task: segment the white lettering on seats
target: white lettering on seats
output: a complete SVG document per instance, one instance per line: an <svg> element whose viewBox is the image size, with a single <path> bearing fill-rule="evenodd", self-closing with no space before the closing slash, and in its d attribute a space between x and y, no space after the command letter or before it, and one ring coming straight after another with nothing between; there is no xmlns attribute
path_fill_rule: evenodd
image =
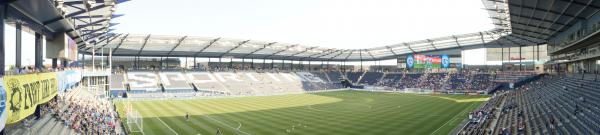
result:
<svg viewBox="0 0 600 135"><path fill-rule="evenodd" d="M185 82L186 80L186 79L182 73L178 72L162 72L160 73L159 74L160 78L163 85L170 86L172 81L176 82L181 81Z"/></svg>
<svg viewBox="0 0 600 135"><path fill-rule="evenodd" d="M206 72L190 72L192 73L187 73L187 76L189 80L193 83L204 83L217 82L217 81L214 76L210 73Z"/></svg>
<svg viewBox="0 0 600 135"><path fill-rule="evenodd" d="M242 82L235 73L224 72L221 72L217 73L213 73L219 81L224 82L226 82L225 78L229 79L230 80L241 82Z"/></svg>
<svg viewBox="0 0 600 135"><path fill-rule="evenodd" d="M144 88L155 87L157 84L157 78L156 74L152 73L142 72L129 72L128 74L127 72L128 81L130 85L130 87L137 88Z"/></svg>

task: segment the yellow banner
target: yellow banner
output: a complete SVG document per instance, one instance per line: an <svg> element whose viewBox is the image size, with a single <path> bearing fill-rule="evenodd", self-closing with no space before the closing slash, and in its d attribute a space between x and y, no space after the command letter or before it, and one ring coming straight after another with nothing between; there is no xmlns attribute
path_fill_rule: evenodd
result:
<svg viewBox="0 0 600 135"><path fill-rule="evenodd" d="M58 90L57 86L58 82L56 78L56 73L41 73L37 74L32 74L12 76L5 76L3 77L7 98L7 109L8 117L6 123L9 124L17 122L21 120L34 113L36 109L37 105L45 103L57 95Z"/></svg>

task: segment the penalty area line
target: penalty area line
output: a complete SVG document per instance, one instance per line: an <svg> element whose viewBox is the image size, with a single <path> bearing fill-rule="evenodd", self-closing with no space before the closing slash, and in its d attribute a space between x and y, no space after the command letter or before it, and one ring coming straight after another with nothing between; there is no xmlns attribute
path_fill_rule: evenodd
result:
<svg viewBox="0 0 600 135"><path fill-rule="evenodd" d="M167 124L162 120L160 118L156 117L155 118L157 119L169 129L174 133L177 135L180 135L178 133Z"/></svg>

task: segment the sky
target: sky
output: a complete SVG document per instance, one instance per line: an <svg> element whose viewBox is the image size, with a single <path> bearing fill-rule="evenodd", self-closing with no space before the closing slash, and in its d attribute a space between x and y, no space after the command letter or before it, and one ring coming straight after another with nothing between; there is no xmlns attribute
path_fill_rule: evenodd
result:
<svg viewBox="0 0 600 135"><path fill-rule="evenodd" d="M114 23L121 23L114 27L116 33L193 36L244 39L337 48L348 49L369 48L431 38L483 31L492 29L493 25L480 0L338 0L167 0L133 0L118 5L116 13L125 15L110 21Z"/></svg>

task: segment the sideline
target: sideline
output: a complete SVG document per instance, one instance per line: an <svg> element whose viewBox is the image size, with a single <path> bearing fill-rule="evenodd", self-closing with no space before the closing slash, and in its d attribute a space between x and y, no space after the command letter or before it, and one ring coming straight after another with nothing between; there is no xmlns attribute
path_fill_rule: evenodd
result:
<svg viewBox="0 0 600 135"><path fill-rule="evenodd" d="M473 103L467 107L461 111L461 112L457 114L451 119L450 119L445 123L429 135L432 135L438 131L443 127L452 121L454 121L457 117L458 116L462 115L464 113L469 111L465 111L470 109L468 108L470 108L476 103Z"/></svg>

